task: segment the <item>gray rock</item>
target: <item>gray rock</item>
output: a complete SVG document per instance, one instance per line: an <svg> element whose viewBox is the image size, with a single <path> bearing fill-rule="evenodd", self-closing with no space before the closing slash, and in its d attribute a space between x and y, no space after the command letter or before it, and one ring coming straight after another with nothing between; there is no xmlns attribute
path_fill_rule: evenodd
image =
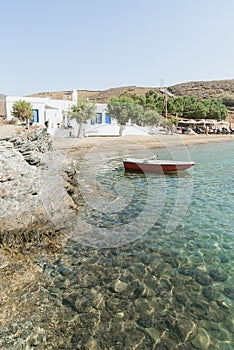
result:
<svg viewBox="0 0 234 350"><path fill-rule="evenodd" d="M0 162L1 166L0 173L0 244L10 245L19 244L26 240L37 240L41 238L41 235L49 230L54 230L54 226L47 214L41 193L42 186L46 186L46 183L41 181L41 171L39 167L42 157L42 153L51 150L52 144L44 130L33 131L33 132L0 139ZM65 176L73 175L72 171ZM64 180L64 187L68 184Z"/></svg>

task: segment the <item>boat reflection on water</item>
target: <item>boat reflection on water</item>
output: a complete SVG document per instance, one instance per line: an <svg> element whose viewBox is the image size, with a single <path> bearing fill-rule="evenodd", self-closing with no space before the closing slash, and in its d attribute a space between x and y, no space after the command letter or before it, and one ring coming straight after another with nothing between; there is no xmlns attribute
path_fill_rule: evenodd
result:
<svg viewBox="0 0 234 350"><path fill-rule="evenodd" d="M163 177L168 178L192 178L193 175L189 172L185 170L184 171L174 172L170 172L164 173L163 171L159 172L146 172L146 173L143 171L131 171L133 170L124 169L124 176L129 177L135 176L145 178L146 176L149 177L155 177L159 178Z"/></svg>

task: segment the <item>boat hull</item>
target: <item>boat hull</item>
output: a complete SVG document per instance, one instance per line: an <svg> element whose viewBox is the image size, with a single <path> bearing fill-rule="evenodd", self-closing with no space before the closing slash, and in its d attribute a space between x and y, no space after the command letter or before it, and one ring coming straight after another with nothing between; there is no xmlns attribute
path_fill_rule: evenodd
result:
<svg viewBox="0 0 234 350"><path fill-rule="evenodd" d="M139 162L129 161L127 160L123 162L125 170L134 171L148 172L161 173L169 173L187 170L188 169L192 167L195 163L193 162L175 162L177 161L171 162L159 162L155 163L145 162Z"/></svg>

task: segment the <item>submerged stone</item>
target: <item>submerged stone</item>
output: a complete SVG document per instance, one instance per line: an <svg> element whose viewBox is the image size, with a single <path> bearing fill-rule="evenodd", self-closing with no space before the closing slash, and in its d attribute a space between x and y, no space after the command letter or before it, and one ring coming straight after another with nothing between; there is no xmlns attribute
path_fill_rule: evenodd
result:
<svg viewBox="0 0 234 350"><path fill-rule="evenodd" d="M210 276L206 273L200 270L197 270L195 276L195 280L200 284L204 286L207 286L211 284L211 280Z"/></svg>
<svg viewBox="0 0 234 350"><path fill-rule="evenodd" d="M224 271L214 270L210 270L209 273L210 277L215 281L218 281L223 282L227 280L228 276L228 274L223 272Z"/></svg>
<svg viewBox="0 0 234 350"><path fill-rule="evenodd" d="M192 345L197 349L202 350L207 350L210 344L210 339L209 335L205 329L203 328L197 328L197 334L191 341Z"/></svg>
<svg viewBox="0 0 234 350"><path fill-rule="evenodd" d="M112 286L111 285L111 290L112 290L117 293L120 293L126 290L128 286L128 284L120 280L116 280Z"/></svg>
<svg viewBox="0 0 234 350"><path fill-rule="evenodd" d="M225 287L224 290L224 294L228 297L232 299L234 299L234 287Z"/></svg>
<svg viewBox="0 0 234 350"><path fill-rule="evenodd" d="M174 327L174 333L175 331L178 335L181 341L185 341L193 335L194 335L195 331L196 331L196 327L195 323L188 318L184 317L185 318L179 318L176 322L175 326Z"/></svg>
<svg viewBox="0 0 234 350"><path fill-rule="evenodd" d="M146 328L145 330L150 336L154 341L156 343L160 341L160 333L157 329L153 328Z"/></svg>

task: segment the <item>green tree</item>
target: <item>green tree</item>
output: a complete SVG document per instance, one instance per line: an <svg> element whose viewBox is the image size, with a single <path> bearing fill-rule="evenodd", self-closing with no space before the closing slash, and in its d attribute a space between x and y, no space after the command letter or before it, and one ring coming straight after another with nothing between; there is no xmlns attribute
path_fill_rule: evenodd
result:
<svg viewBox="0 0 234 350"><path fill-rule="evenodd" d="M79 126L78 129L78 137L80 136L81 128L82 128L82 124L86 122L88 119L92 119L95 115L96 111L96 107L95 104L85 99L83 99L79 98L76 104L72 105L70 112L68 113L68 117L69 117L76 120Z"/></svg>
<svg viewBox="0 0 234 350"><path fill-rule="evenodd" d="M159 113L157 111L149 109L146 109L142 116L142 117L141 121L143 125L152 126L159 125L162 120L163 116L162 118Z"/></svg>
<svg viewBox="0 0 234 350"><path fill-rule="evenodd" d="M165 111L165 97L161 95L157 94L157 92L153 90L149 90L145 95L145 101L146 99L145 106L146 108L157 111L159 114L163 114Z"/></svg>
<svg viewBox="0 0 234 350"><path fill-rule="evenodd" d="M227 109L224 103L224 98L220 99L200 99L194 96L187 96L171 97L167 96L165 101L165 96L159 94L154 90L148 90L145 95L140 95L126 91L121 94L120 98L111 98L109 105L109 113L113 118L117 119L120 124L125 125L127 121L131 118L131 120L139 125L156 125L162 121L159 119L159 115L166 114L166 105L167 107L167 115L175 115L182 118L193 119L204 119L202 118L222 120L226 118L227 114ZM163 121L164 125L172 122L167 119ZM225 101L231 103L230 98Z"/></svg>
<svg viewBox="0 0 234 350"><path fill-rule="evenodd" d="M33 112L32 105L28 102L24 100L18 100L20 101L15 101L12 107L12 111L11 113L15 118L19 118L21 121L22 122L27 122L28 127L31 120L32 122L34 113Z"/></svg>
<svg viewBox="0 0 234 350"><path fill-rule="evenodd" d="M137 103L131 98L123 96L118 98L116 97L111 98L108 104L107 111L107 112L110 116L112 118L116 119L121 126L124 126L130 119L134 124L134 122L138 124L142 117L143 111L143 107ZM121 127L121 132L122 134L123 127Z"/></svg>
<svg viewBox="0 0 234 350"><path fill-rule="evenodd" d="M146 105L146 100L145 95L140 95L135 93L131 93L127 91L123 91L125 92L121 93L120 97L124 97L128 98L132 100L143 107L144 109Z"/></svg>
<svg viewBox="0 0 234 350"><path fill-rule="evenodd" d="M207 114L206 118L211 119L215 119L219 121L222 119L226 119L227 113L227 108L223 103L222 99L217 99L213 98L213 99L202 100L205 105L207 109Z"/></svg>

